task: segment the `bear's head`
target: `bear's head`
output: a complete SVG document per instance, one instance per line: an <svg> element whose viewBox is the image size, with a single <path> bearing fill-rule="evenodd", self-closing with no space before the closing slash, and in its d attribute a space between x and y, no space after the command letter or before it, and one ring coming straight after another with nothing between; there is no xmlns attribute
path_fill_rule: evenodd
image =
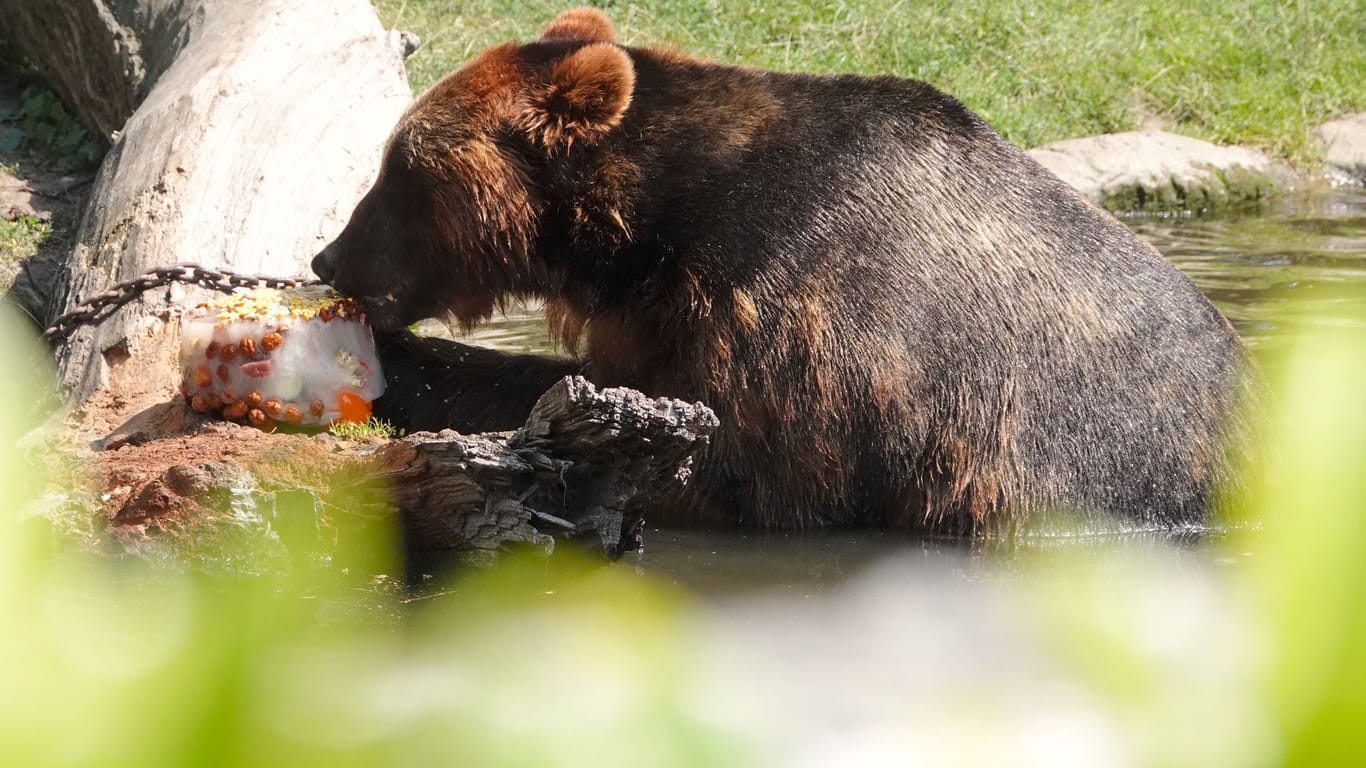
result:
<svg viewBox="0 0 1366 768"><path fill-rule="evenodd" d="M507 297L544 295L553 281L552 268L534 254L544 203L541 177L552 160L591 145L619 125L631 101L636 76L630 56L616 44L613 26L600 11L578 8L556 18L537 42L523 45L509 43L487 50L425 92L407 111L391 134L375 184L358 204L342 233L312 260L314 272L341 292L362 299L376 328L397 329L423 318L447 313L468 327L485 318Z"/></svg>

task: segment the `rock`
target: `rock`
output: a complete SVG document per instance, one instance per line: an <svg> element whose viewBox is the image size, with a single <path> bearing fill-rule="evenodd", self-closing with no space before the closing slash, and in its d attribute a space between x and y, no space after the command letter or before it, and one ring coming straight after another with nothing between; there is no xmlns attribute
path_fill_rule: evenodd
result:
<svg viewBox="0 0 1366 768"><path fill-rule="evenodd" d="M184 498L158 478L139 488L120 509L112 519L115 525L128 526L144 524L153 519L165 518L181 511L185 505Z"/></svg>
<svg viewBox="0 0 1366 768"><path fill-rule="evenodd" d="M1138 131L1067 140L1038 147L1029 151L1030 156L1098 205L1115 212L1201 211L1272 196L1293 185L1296 177L1289 168L1256 151L1235 147L1228 147L1160 131Z"/></svg>
<svg viewBox="0 0 1366 768"><path fill-rule="evenodd" d="M1315 137L1323 147L1325 164L1324 175L1331 182L1335 184L1366 186L1366 113L1360 113L1326 123L1315 130Z"/></svg>
<svg viewBox="0 0 1366 768"><path fill-rule="evenodd" d="M186 497L195 497L203 495L213 487L213 480L209 473L198 467L186 464L178 464L170 467L164 472L163 481L179 495Z"/></svg>

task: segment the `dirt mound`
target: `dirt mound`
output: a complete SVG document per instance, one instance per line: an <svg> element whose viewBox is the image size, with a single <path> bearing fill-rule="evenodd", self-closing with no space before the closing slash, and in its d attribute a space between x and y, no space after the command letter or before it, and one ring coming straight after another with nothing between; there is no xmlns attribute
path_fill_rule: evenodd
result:
<svg viewBox="0 0 1366 768"><path fill-rule="evenodd" d="M358 453L363 454L365 446L343 443L330 435L270 433L232 423L203 420L177 401L148 409L103 439L94 441L90 465L99 492L105 524L116 538L181 527L230 513L233 496L276 489L303 489L325 493L343 472L356 470Z"/></svg>

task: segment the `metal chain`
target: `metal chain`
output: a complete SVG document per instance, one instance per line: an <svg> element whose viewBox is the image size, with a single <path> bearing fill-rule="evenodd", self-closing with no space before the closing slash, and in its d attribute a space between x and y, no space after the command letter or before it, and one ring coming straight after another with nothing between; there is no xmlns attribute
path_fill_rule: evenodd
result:
<svg viewBox="0 0 1366 768"><path fill-rule="evenodd" d="M79 302L73 310L62 315L43 333L44 340L54 343L66 340L81 326L100 324L116 310L149 290L174 283L192 284L218 291L230 292L238 288L253 288L257 287L288 288L319 284L320 280L303 278L280 278L267 276L243 274L224 269L208 269L192 263L184 263L173 266L153 269L139 276L116 283L103 292Z"/></svg>

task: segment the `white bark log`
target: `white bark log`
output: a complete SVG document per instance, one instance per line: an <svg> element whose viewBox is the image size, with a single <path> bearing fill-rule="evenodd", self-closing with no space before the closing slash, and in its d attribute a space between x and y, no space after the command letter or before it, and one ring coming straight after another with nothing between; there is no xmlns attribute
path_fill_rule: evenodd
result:
<svg viewBox="0 0 1366 768"><path fill-rule="evenodd" d="M306 274L309 258L337 232L375 175L385 138L412 97L402 63L403 47L396 36L385 33L367 0L124 0L67 0L64 6L108 20L109 44L138 53L141 68L130 92L146 94L119 133L102 164L49 320L89 295L152 268L182 262L283 276ZM149 292L97 328L81 330L57 351L60 379L70 401L101 427L173 396L177 384L178 310L186 290ZM141 10L113 18L108 7L132 4ZM144 30L129 26L142 20L152 25Z"/></svg>

